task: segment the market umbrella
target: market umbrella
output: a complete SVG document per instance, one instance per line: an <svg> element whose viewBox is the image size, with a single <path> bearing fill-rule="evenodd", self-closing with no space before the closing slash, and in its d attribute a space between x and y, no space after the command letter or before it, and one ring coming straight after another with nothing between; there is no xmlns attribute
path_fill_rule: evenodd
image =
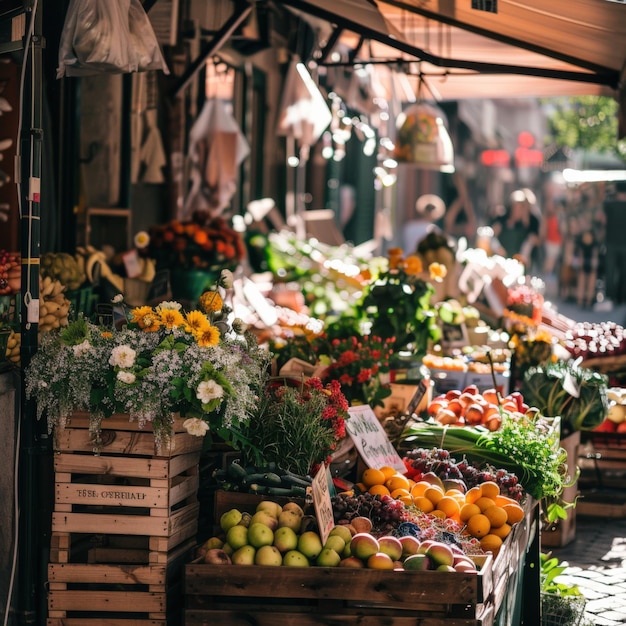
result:
<svg viewBox="0 0 626 626"><path fill-rule="evenodd" d="M236 188L237 169L250 152L249 146L232 114L227 110L224 101L218 98L207 99L201 112L190 132L188 153L190 188L184 204L182 218L187 218L197 211L203 211L215 216L221 214L227 206Z"/></svg>

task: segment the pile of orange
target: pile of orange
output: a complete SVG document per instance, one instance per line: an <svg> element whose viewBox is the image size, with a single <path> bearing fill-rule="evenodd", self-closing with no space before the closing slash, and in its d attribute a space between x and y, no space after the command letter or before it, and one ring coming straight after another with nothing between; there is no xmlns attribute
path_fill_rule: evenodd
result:
<svg viewBox="0 0 626 626"><path fill-rule="evenodd" d="M499 485L495 482L489 481L470 489L465 493L458 489L446 489L435 483L424 481L413 481L391 467L365 469L361 477L361 482L357 485L360 489L374 495L388 495L400 500L407 506L413 506L422 511L446 519L452 519L464 527L464 533L479 540L484 551L491 552L496 556L504 540L511 531L513 525L524 519L524 511L518 502L501 494Z"/></svg>

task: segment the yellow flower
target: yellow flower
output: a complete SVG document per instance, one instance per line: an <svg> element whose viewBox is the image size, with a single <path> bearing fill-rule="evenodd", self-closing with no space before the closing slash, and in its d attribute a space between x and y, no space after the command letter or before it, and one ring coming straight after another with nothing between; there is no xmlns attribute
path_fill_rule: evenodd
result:
<svg viewBox="0 0 626 626"><path fill-rule="evenodd" d="M211 313L221 311L223 306L223 301L221 295L216 291L207 291L200 296L199 303L200 309L205 313Z"/></svg>
<svg viewBox="0 0 626 626"><path fill-rule="evenodd" d="M148 306L143 306L133 309L131 312L131 322L137 323L141 329L147 332L157 332L161 325L161 322L158 315L154 312L152 308Z"/></svg>
<svg viewBox="0 0 626 626"><path fill-rule="evenodd" d="M429 265L430 279L437 282L442 282L447 275L447 267L442 264L434 262Z"/></svg>
<svg viewBox="0 0 626 626"><path fill-rule="evenodd" d="M178 327L183 326L185 322L183 315L179 311L172 309L160 309L159 311L161 323L167 328L170 329Z"/></svg>
<svg viewBox="0 0 626 626"><path fill-rule="evenodd" d="M212 346L218 344L220 337L220 333L217 327L209 324L209 325L193 333L196 339L199 346L204 347Z"/></svg>
<svg viewBox="0 0 626 626"><path fill-rule="evenodd" d="M206 317L201 311L194 310L186 314L185 323L185 330L195 335L210 326L210 322Z"/></svg>

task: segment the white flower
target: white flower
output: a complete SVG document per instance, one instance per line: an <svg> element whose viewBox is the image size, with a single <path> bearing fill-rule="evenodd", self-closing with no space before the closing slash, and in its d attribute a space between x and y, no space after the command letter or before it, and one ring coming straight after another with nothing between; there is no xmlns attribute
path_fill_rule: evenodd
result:
<svg viewBox="0 0 626 626"><path fill-rule="evenodd" d="M196 396L203 404L207 404L214 399L222 398L224 394L224 390L223 387L213 380L204 381L199 384L197 389Z"/></svg>
<svg viewBox="0 0 626 626"><path fill-rule="evenodd" d="M135 374L131 372L122 370L117 373L117 379L124 383L131 384L135 382L136 378Z"/></svg>
<svg viewBox="0 0 626 626"><path fill-rule="evenodd" d="M234 279L232 271L227 269L223 269L220 274L219 283L224 289L228 289L232 288Z"/></svg>
<svg viewBox="0 0 626 626"><path fill-rule="evenodd" d="M164 310L173 310L180 311L182 307L180 303L173 301L165 301L158 304L156 308L157 311Z"/></svg>
<svg viewBox="0 0 626 626"><path fill-rule="evenodd" d="M75 356L79 357L84 355L88 353L91 346L88 340L86 339L79 344L72 346L73 351Z"/></svg>
<svg viewBox="0 0 626 626"><path fill-rule="evenodd" d="M141 249L147 247L150 241L150 235L145 231L140 231L135 234L134 239L134 244L136 248Z"/></svg>
<svg viewBox="0 0 626 626"><path fill-rule="evenodd" d="M188 418L183 422L183 426L189 434L194 436L203 437L209 429L209 425L204 421L200 419L196 418Z"/></svg>
<svg viewBox="0 0 626 626"><path fill-rule="evenodd" d="M109 360L109 364L115 367L128 368L132 367L134 364L136 355L136 351L127 345L120 345L113 349Z"/></svg>
<svg viewBox="0 0 626 626"><path fill-rule="evenodd" d="M123 294L118 294L112 298L112 303L117 304L119 304L123 302L124 298Z"/></svg>

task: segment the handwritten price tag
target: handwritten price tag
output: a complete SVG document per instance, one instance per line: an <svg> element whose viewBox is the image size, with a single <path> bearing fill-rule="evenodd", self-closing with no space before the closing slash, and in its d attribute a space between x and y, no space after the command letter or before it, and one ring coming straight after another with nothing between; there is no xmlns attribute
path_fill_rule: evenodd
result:
<svg viewBox="0 0 626 626"><path fill-rule="evenodd" d="M404 463L391 443L380 422L370 407L365 405L348 408L349 418L346 422L346 429L366 465L371 468L378 468L387 465L401 472L407 471Z"/></svg>
<svg viewBox="0 0 626 626"><path fill-rule="evenodd" d="M321 538L323 544L325 544L330 532L334 525L334 518L330 492L330 487L332 480L329 468L324 469L320 469L313 480L312 485L313 502Z"/></svg>

